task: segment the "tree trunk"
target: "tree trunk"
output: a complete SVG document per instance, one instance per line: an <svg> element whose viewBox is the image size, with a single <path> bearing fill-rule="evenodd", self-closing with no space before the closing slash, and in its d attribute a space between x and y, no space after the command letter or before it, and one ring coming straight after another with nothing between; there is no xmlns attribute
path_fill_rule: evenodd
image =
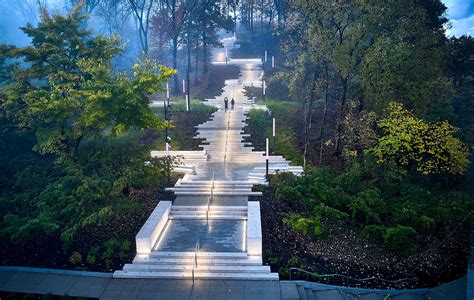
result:
<svg viewBox="0 0 474 300"><path fill-rule="evenodd" d="M205 32L204 31L202 35L203 47L203 58L204 64L203 69L203 73L205 73L207 74L209 70L208 69L208 58L207 37Z"/></svg>
<svg viewBox="0 0 474 300"><path fill-rule="evenodd" d="M191 59L191 49L190 30L190 25L188 25L187 34L187 63L186 82L186 95L188 95L188 107L189 111L191 110L190 107L191 100L190 89L190 79Z"/></svg>
<svg viewBox="0 0 474 300"><path fill-rule="evenodd" d="M198 78L199 56L199 41L196 41L196 47L195 66L195 85L199 84L198 83Z"/></svg>
<svg viewBox="0 0 474 300"><path fill-rule="evenodd" d="M347 94L347 89L348 79L346 78L342 78L341 76L341 80L343 87L343 92L342 92L340 100L341 106L339 118L337 126L336 140L335 144L334 153L335 155L339 155L341 151L342 126L343 122L345 106Z"/></svg>
<svg viewBox="0 0 474 300"><path fill-rule="evenodd" d="M324 100L324 107L323 116L320 129L319 136L320 141L319 162L320 167L322 164L323 155L324 147L324 132L325 124L327 116L328 96L329 84L329 74L327 64L325 66L325 80L324 95L325 93Z"/></svg>
<svg viewBox="0 0 474 300"><path fill-rule="evenodd" d="M178 41L178 37L176 36L174 37L173 38L173 42L172 59L173 69L176 70L177 70L177 58L178 44L177 46ZM176 73L174 76L173 74L174 88L175 92L179 91L178 75Z"/></svg>
<svg viewBox="0 0 474 300"><path fill-rule="evenodd" d="M308 108L307 113L305 117L305 134L304 141L305 139L304 152L304 168L306 168L307 154L308 147L309 141L309 132L311 128L312 122L312 109L316 95L315 96L316 84L317 73L316 70L313 76L312 84L310 94L310 100L308 104Z"/></svg>

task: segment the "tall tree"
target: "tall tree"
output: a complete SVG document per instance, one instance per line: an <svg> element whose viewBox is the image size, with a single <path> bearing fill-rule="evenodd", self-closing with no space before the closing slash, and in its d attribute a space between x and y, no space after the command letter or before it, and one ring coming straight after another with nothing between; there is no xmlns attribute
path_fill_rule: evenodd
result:
<svg viewBox="0 0 474 300"><path fill-rule="evenodd" d="M172 66L176 71L178 68L178 49L181 43L183 43L182 38L186 28L186 17L187 11L185 5L185 0L160 0L157 7L157 10L152 18L153 30L155 32L155 36L163 37L164 41L158 41L158 43L162 43L169 42L171 45ZM174 75L173 80L174 91L179 91L179 86L178 77Z"/></svg>
<svg viewBox="0 0 474 300"><path fill-rule="evenodd" d="M56 153L62 158L68 158L76 152L83 140L97 135L118 134L130 128L159 128L162 123L150 109L148 95L160 89L160 83L166 80L173 74L172 70L154 65L149 59L134 66L133 77L114 74L111 68L111 59L122 50L117 37L106 38L101 36L92 37L82 24L86 16L81 13L82 7L77 5L74 10L66 16L56 15L51 16L43 9L40 23L35 27L29 25L22 30L32 39L32 45L14 49L8 52L9 57L23 60L26 64L14 69L11 83L1 88L6 100L2 107L10 118L17 122L17 126L33 130L37 139L37 149L42 153Z"/></svg>
<svg viewBox="0 0 474 300"><path fill-rule="evenodd" d="M152 15L151 16L153 5L156 0L127 0L133 13L135 19L138 25L139 38L143 52L147 55L149 50L149 44L148 37L151 19Z"/></svg>

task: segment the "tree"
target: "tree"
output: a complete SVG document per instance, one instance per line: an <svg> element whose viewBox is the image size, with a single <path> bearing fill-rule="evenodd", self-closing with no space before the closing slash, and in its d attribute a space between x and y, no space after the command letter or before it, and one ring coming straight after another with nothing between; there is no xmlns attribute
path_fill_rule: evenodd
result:
<svg viewBox="0 0 474 300"><path fill-rule="evenodd" d="M103 21L107 31L111 34L121 34L129 23L130 17L132 13L128 6L126 2L122 0L102 0L98 5L96 10L95 15L99 16Z"/></svg>
<svg viewBox="0 0 474 300"><path fill-rule="evenodd" d="M178 49L180 44L185 42L180 41L185 30L186 15L187 11L185 7L185 0L160 0L158 4L158 9L152 19L152 30L155 34L155 36L165 36L163 41L159 40L156 42L160 43L171 42L172 62L172 68L176 70L178 67ZM174 75L173 80L174 91L178 91L179 89L178 77Z"/></svg>
<svg viewBox="0 0 474 300"><path fill-rule="evenodd" d="M450 118L453 89L449 78L446 74L448 60L446 38L441 30L433 30L433 22L439 16L431 16L421 5L411 1L390 1L382 3L370 3L371 5L364 15L364 19L369 28L373 43L363 59L361 75L361 81L365 100L363 105L381 115L387 107L389 102L396 99L420 116L432 120L439 120Z"/></svg>
<svg viewBox="0 0 474 300"><path fill-rule="evenodd" d="M86 17L81 12L82 6L76 6L74 10L65 17L58 15L51 16L43 10L41 21L36 28L30 25L22 29L32 40L32 45L11 50L11 55L28 63L26 67L15 70L13 82L2 89L7 98L3 107L9 115L18 118L18 126L29 128L35 132L37 139L37 149L42 153L54 153L64 158L76 153L82 140L99 135L119 134L130 128L158 128L163 124L150 109L148 95L161 89L161 82L166 81L175 72L146 59L135 65L132 77L122 74L113 74L110 60L122 50L118 37L107 38L100 36L91 38L89 32L81 26L81 22Z"/></svg>
<svg viewBox="0 0 474 300"><path fill-rule="evenodd" d="M379 121L379 126L383 133L374 147L368 150L376 155L380 164L388 160L392 160L402 166L414 169L426 175L433 174L463 174L470 163L468 158L469 152L467 146L462 143L455 135L459 129L451 125L446 121L435 123L429 123L417 118L400 103L392 102L389 106L389 113L386 117Z"/></svg>
<svg viewBox="0 0 474 300"><path fill-rule="evenodd" d="M148 36L150 25L152 8L155 0L128 0L131 9L138 24L139 37L143 52L148 55L149 46L148 41Z"/></svg>

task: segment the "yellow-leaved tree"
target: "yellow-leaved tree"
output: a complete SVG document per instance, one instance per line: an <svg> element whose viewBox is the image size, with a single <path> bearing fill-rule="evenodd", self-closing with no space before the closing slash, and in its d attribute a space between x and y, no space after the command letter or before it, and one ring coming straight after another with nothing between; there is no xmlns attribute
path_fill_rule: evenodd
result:
<svg viewBox="0 0 474 300"><path fill-rule="evenodd" d="M430 123L416 117L400 103L392 102L389 106L389 112L387 116L379 121L378 125L383 132L376 145L369 150L376 155L379 163L383 163L388 160L393 160L400 165L415 169L420 172L426 175L433 174L463 174L470 162L468 157L469 153L468 147L458 138L454 136L460 129L451 125L446 121L434 123Z"/></svg>

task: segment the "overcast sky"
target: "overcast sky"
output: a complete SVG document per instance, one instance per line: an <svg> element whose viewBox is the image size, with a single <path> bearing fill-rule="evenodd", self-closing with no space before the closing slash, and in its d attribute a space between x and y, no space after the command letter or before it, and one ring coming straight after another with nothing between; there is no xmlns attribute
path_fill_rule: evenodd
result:
<svg viewBox="0 0 474 300"><path fill-rule="evenodd" d="M454 35L455 36L467 35L474 36L474 0L441 0L448 8L447 12L447 16L451 24L451 28L447 28L447 35L450 36Z"/></svg>

